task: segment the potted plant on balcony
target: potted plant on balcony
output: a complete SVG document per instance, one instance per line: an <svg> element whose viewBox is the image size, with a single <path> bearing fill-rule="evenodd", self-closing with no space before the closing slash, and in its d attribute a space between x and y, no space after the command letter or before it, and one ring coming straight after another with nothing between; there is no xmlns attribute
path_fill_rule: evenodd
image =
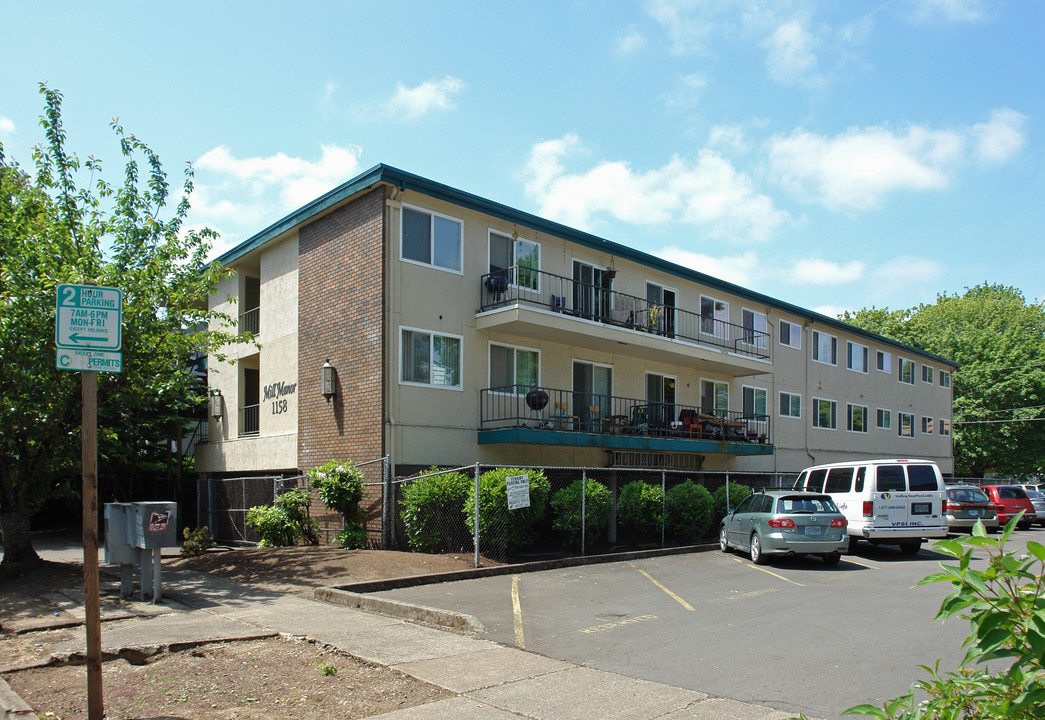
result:
<svg viewBox="0 0 1045 720"><path fill-rule="evenodd" d="M661 306L653 304L647 310L648 321L647 331L654 334L659 328L659 322L663 309Z"/></svg>

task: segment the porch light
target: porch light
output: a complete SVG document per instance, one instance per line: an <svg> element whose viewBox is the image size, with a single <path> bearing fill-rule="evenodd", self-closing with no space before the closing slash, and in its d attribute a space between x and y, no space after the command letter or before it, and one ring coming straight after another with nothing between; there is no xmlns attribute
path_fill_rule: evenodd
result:
<svg viewBox="0 0 1045 720"><path fill-rule="evenodd" d="M321 369L321 393L328 402L336 395L336 370L327 359Z"/></svg>
<svg viewBox="0 0 1045 720"><path fill-rule="evenodd" d="M216 421L221 419L223 415L223 398L220 389L211 389L209 395L209 413Z"/></svg>

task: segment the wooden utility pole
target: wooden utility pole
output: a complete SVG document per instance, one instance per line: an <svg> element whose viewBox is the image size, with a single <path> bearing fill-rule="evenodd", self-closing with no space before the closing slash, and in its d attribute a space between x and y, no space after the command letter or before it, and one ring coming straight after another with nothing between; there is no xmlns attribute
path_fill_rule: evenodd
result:
<svg viewBox="0 0 1045 720"><path fill-rule="evenodd" d="M88 720L104 720L104 710L102 675L100 601L98 547L97 452L97 372L84 370L81 374L82 384L82 473L84 584L87 661L87 684Z"/></svg>

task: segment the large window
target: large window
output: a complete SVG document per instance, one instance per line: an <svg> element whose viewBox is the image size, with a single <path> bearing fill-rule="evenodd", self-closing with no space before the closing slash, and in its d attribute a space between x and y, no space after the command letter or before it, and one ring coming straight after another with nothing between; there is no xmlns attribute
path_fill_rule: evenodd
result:
<svg viewBox="0 0 1045 720"><path fill-rule="evenodd" d="M833 430L837 428L837 402L832 400L813 398L814 408L813 427Z"/></svg>
<svg viewBox="0 0 1045 720"><path fill-rule="evenodd" d="M458 272L462 270L462 221L416 208L403 206L401 220L401 255L402 259Z"/></svg>
<svg viewBox="0 0 1045 720"><path fill-rule="evenodd" d="M404 383L456 389L461 389L461 349L462 339L458 336L441 335L422 330L403 328L401 332L401 379Z"/></svg>
<svg viewBox="0 0 1045 720"><path fill-rule="evenodd" d="M876 412L877 417L876 422L876 427L879 429L891 429L891 410L878 408Z"/></svg>
<svg viewBox="0 0 1045 720"><path fill-rule="evenodd" d="M801 349L801 333L802 329L800 325L784 320L779 321L779 341L781 345L797 349Z"/></svg>
<svg viewBox="0 0 1045 720"><path fill-rule="evenodd" d="M676 291L651 282L646 282L646 297L648 304L646 311L648 326L653 331L663 335L674 336L676 315Z"/></svg>
<svg viewBox="0 0 1045 720"><path fill-rule="evenodd" d="M898 436L912 438L914 437L914 415L912 414L900 412L898 420Z"/></svg>
<svg viewBox="0 0 1045 720"><path fill-rule="evenodd" d="M764 418L767 414L767 391L762 388L745 386L742 388L743 394L743 412L746 418Z"/></svg>
<svg viewBox="0 0 1045 720"><path fill-rule="evenodd" d="M847 368L854 371L864 373L868 373L868 368L869 350L867 346L861 345L847 341Z"/></svg>
<svg viewBox="0 0 1045 720"><path fill-rule="evenodd" d="M507 278L511 284L539 292L540 246L535 242L519 237L515 237L490 230L489 237L489 271L491 275L501 275Z"/></svg>
<svg viewBox="0 0 1045 720"><path fill-rule="evenodd" d="M742 318L744 337L744 342L759 348L765 348L767 344L768 321L765 313L744 309L742 312Z"/></svg>
<svg viewBox="0 0 1045 720"><path fill-rule="evenodd" d="M724 417L727 415L729 406L729 388L728 383L719 381L703 380L701 383L701 412L708 414L714 414Z"/></svg>
<svg viewBox="0 0 1045 720"><path fill-rule="evenodd" d="M900 382L913 385L915 382L915 361L900 357L899 360L899 380Z"/></svg>
<svg viewBox="0 0 1045 720"><path fill-rule="evenodd" d="M784 417L792 417L797 418L801 417L801 395L785 392L780 392L779 397L779 414Z"/></svg>
<svg viewBox="0 0 1045 720"><path fill-rule="evenodd" d="M490 343L489 373L490 387L496 391L523 395L530 390L539 386L539 353L535 350L508 346Z"/></svg>
<svg viewBox="0 0 1045 720"><path fill-rule="evenodd" d="M813 340L812 359L815 361L832 365L837 365L837 338L833 336L817 331L813 331Z"/></svg>
<svg viewBox="0 0 1045 720"><path fill-rule="evenodd" d="M868 407L859 405L847 404L847 431L854 432L864 433L868 432Z"/></svg>
<svg viewBox="0 0 1045 720"><path fill-rule="evenodd" d="M701 319L700 328L702 333L722 338L727 337L728 309L728 304L710 297L700 296L700 311Z"/></svg>

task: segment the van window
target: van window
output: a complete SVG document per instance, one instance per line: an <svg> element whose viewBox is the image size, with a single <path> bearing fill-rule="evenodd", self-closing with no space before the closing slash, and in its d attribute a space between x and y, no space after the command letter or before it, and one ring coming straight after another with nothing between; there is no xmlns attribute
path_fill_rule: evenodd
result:
<svg viewBox="0 0 1045 720"><path fill-rule="evenodd" d="M841 468L833 468L829 471L823 492L832 493L851 492L852 487L854 468L847 467Z"/></svg>
<svg viewBox="0 0 1045 720"><path fill-rule="evenodd" d="M806 480L808 475L808 471L803 471L793 485L793 489L798 490L804 489Z"/></svg>
<svg viewBox="0 0 1045 720"><path fill-rule="evenodd" d="M890 465L886 466L877 466L877 476L876 492L889 492L902 491L906 490L906 484L902 466L896 465Z"/></svg>
<svg viewBox="0 0 1045 720"><path fill-rule="evenodd" d="M827 472L825 468L811 471L805 487L807 491L823 492L824 482Z"/></svg>
<svg viewBox="0 0 1045 720"><path fill-rule="evenodd" d="M857 492L862 492L864 488L864 482L866 471L866 467L862 466L858 468L856 475L856 479L854 491Z"/></svg>
<svg viewBox="0 0 1045 720"><path fill-rule="evenodd" d="M926 465L908 465L909 487L911 491L934 491L939 489L936 476L932 466Z"/></svg>

